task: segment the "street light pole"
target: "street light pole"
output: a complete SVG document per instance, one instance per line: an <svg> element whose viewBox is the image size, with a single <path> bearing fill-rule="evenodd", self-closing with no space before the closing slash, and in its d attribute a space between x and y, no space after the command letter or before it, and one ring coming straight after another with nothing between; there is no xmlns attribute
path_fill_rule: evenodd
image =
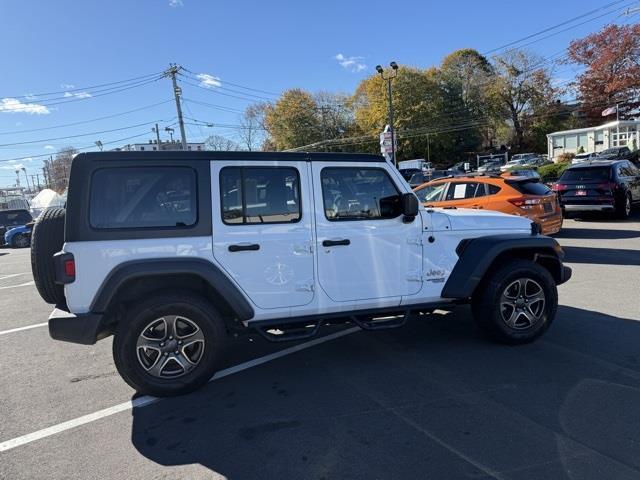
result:
<svg viewBox="0 0 640 480"><path fill-rule="evenodd" d="M398 65L394 60L390 63L391 71L385 75L384 69L379 65L376 66L376 70L380 75L382 79L387 81L388 107L388 118L391 135L392 149L392 159L395 166L397 167L394 121L394 115L392 93L392 79L397 76Z"/></svg>

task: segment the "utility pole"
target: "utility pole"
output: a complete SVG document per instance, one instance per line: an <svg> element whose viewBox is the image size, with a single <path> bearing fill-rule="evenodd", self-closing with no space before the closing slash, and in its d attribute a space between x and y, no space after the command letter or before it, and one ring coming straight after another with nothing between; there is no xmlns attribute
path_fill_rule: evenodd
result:
<svg viewBox="0 0 640 480"><path fill-rule="evenodd" d="M327 139L326 134L326 121L325 114L329 107L327 106L323 106L319 107L321 113L322 127L322 131L324 147L324 152L328 151L328 149L326 143Z"/></svg>
<svg viewBox="0 0 640 480"><path fill-rule="evenodd" d="M397 76L398 64L393 60L390 64L392 70L385 76L382 66L378 65L376 66L376 70L380 75L382 79L387 81L388 99L388 107L389 125L391 134L392 150L392 159L395 166L397 167L394 121L394 115L392 95L392 87L391 80Z"/></svg>
<svg viewBox="0 0 640 480"><path fill-rule="evenodd" d="M157 123L156 122L154 130L156 134L157 140L157 147L158 151L162 150L161 146L161 142L159 132L159 128Z"/></svg>
<svg viewBox="0 0 640 480"><path fill-rule="evenodd" d="M181 136L182 148L183 150L187 150L187 143L184 122L181 105L181 100L180 100L182 92L181 88L178 86L176 76L182 67L179 67L174 64L171 64L169 69L165 73L165 75L170 76L172 80L174 96L176 105L177 113Z"/></svg>
<svg viewBox="0 0 640 480"><path fill-rule="evenodd" d="M29 181L28 175L26 171L26 168L22 167L22 170L26 179L27 187L27 188L30 192L32 190L30 186Z"/></svg>
<svg viewBox="0 0 640 480"><path fill-rule="evenodd" d="M38 191L41 191L42 189L40 182L39 175L37 172L36 176L38 188Z"/></svg>

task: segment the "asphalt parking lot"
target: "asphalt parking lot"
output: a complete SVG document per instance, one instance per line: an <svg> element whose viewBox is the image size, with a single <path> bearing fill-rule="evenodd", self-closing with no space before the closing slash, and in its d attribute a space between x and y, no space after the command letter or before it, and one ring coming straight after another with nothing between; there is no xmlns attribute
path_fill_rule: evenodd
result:
<svg viewBox="0 0 640 480"><path fill-rule="evenodd" d="M157 401L144 397L130 402L135 394L118 376L112 363L110 338L90 347L52 341L44 324L51 309L39 298L31 278L28 250L0 249L0 479L243 478L279 479L308 478L466 478L529 479L640 478L640 214L630 221L567 220L559 238L574 273L570 282L560 287L560 308L554 325L542 340L528 346L508 347L489 343L478 334L465 307L449 314L435 314L397 330L365 333L356 329L328 330L330 336L302 344L271 345L260 338L232 340L224 373L195 394Z"/></svg>

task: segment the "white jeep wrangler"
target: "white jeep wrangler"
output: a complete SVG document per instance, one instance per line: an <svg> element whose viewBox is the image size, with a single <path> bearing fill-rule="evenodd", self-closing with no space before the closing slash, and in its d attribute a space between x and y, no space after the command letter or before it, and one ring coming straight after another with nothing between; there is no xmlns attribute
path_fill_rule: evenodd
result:
<svg viewBox="0 0 640 480"><path fill-rule="evenodd" d="M315 335L322 326L351 322L366 330L401 326L410 316L469 302L479 327L498 341L514 344L533 341L549 327L557 311L557 286L570 278L571 270L562 264L562 250L554 239L539 235L536 226L525 218L477 210L424 209L398 171L381 157L371 155L312 153L190 152L108 152L80 154L73 159L66 210L49 210L38 219L33 231L32 264L36 285L45 301L57 305L48 321L52 338L87 345L114 333L113 351L116 367L124 379L138 391L154 395L173 395L188 392L204 384L214 373L228 334L255 330L271 341L298 340Z"/></svg>

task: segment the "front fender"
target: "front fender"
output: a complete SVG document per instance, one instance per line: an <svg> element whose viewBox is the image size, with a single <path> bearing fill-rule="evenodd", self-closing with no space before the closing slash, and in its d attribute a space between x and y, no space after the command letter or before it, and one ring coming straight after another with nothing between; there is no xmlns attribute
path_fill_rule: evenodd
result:
<svg viewBox="0 0 640 480"><path fill-rule="evenodd" d="M459 255L459 259L447 281L441 294L442 298L465 299L471 297L483 277L496 261L500 261L500 257L511 254L518 258L529 258L542 264L550 270L557 284L564 283L570 276L571 270L562 264L563 253L561 247L555 239L546 236L525 234L505 234L485 236L472 239L463 240L456 250Z"/></svg>

